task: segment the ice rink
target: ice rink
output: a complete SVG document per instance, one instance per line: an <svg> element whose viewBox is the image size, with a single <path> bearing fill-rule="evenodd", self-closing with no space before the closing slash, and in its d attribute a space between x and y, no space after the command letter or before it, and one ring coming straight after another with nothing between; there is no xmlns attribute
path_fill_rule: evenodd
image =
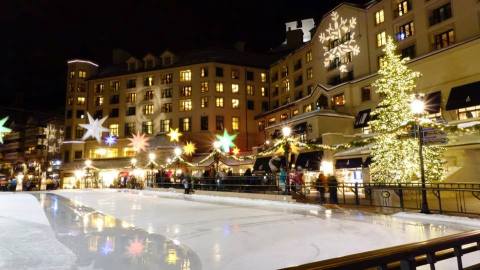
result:
<svg viewBox="0 0 480 270"><path fill-rule="evenodd" d="M199 195L185 195L151 191L136 192L111 190L56 191L52 193L16 194L0 194L0 269L220 269L275 269L375 249L447 235L476 228L445 222L417 221L383 215L366 214L358 211L328 210L316 206L238 199L217 198Z"/></svg>

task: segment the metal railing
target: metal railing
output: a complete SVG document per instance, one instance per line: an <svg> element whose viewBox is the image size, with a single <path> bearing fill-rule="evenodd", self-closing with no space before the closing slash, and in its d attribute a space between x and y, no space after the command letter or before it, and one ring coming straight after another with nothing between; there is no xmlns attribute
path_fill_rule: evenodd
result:
<svg viewBox="0 0 480 270"><path fill-rule="evenodd" d="M476 230L442 237L424 241L370 251L306 264L283 269L296 270L314 270L367 269L382 269L380 270L393 269L410 270L423 265L429 265L431 269L435 269L435 263L441 261L452 258L457 260L452 262L452 269L479 269L480 265L471 266L467 268L463 268L462 256L469 253L480 250L480 230ZM455 263L457 267L454 267Z"/></svg>

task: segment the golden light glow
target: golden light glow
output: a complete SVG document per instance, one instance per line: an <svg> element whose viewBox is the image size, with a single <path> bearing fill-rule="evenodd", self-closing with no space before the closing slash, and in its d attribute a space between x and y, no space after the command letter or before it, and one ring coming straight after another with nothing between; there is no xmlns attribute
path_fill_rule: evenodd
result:
<svg viewBox="0 0 480 270"><path fill-rule="evenodd" d="M187 144L183 147L183 151L185 154L185 155L189 156L194 155L192 154L196 151L196 147L195 144L190 141L191 142L187 142Z"/></svg>
<svg viewBox="0 0 480 270"><path fill-rule="evenodd" d="M167 135L169 138L170 136L170 141L173 142L179 142L179 138L183 135L179 132L178 128L176 129L174 129L170 128L170 130L168 134Z"/></svg>
<svg viewBox="0 0 480 270"><path fill-rule="evenodd" d="M240 149L236 147L232 150L232 151L234 155L238 155L240 153Z"/></svg>

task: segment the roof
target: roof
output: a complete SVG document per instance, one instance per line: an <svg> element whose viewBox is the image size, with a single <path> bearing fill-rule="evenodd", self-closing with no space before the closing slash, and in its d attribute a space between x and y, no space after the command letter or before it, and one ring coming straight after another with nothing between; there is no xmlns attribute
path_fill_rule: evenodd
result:
<svg viewBox="0 0 480 270"><path fill-rule="evenodd" d="M89 79L95 79L143 72L169 69L171 68L212 62L259 68L268 69L270 65L282 56L278 54L261 54L241 51L230 49L223 49L213 48L211 49L197 50L177 55L178 60L174 64L166 66L159 66L152 69L146 69L143 67L133 71L128 71L126 63L118 65L112 65L100 68L97 74Z"/></svg>

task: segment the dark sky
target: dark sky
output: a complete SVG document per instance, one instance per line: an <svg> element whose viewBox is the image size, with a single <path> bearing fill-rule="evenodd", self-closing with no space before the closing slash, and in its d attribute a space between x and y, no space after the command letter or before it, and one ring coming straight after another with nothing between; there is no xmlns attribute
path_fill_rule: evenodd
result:
<svg viewBox="0 0 480 270"><path fill-rule="evenodd" d="M134 54L141 55L149 50L157 54L167 47L177 51L214 46L227 47L239 40L245 41L249 50L261 52L278 45L284 40L284 22L292 20L312 17L318 19L342 0L296 0L292 1L280 0L255 1L247 0L224 1L203 0L191 1L169 0L15 0L0 0L0 22L2 33L0 48L3 58L0 70L0 106L14 106L33 111L63 112L65 85L66 60L75 57L89 58L102 64L108 64L111 60L111 52L113 48L122 48ZM349 2L364 2L364 0L354 0Z"/></svg>

